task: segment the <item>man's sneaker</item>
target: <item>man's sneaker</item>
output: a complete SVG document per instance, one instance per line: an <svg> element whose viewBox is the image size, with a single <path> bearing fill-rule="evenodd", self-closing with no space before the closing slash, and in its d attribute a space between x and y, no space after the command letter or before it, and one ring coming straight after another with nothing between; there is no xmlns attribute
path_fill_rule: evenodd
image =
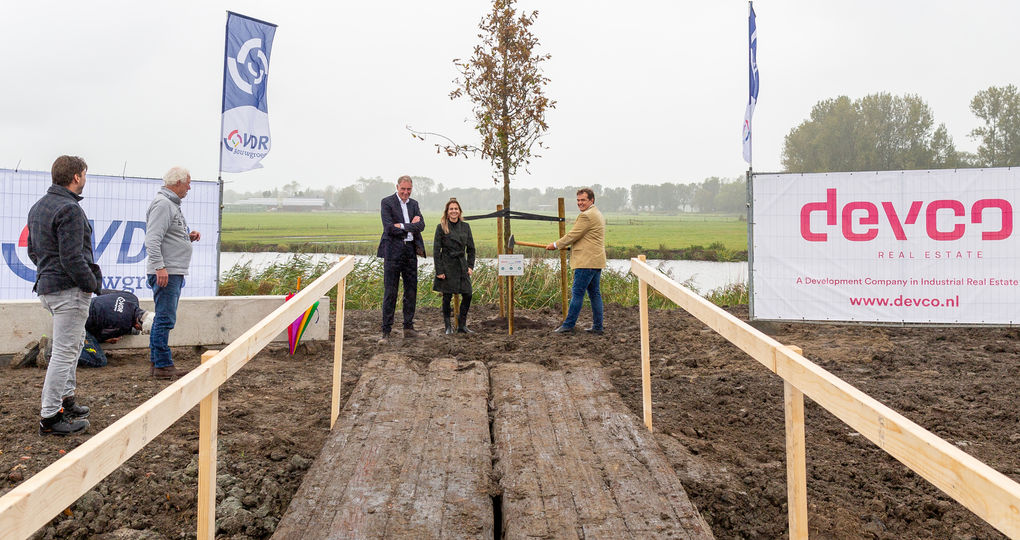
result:
<svg viewBox="0 0 1020 540"><path fill-rule="evenodd" d="M151 376L157 379L166 380L172 380L180 377L185 374L172 365L165 367L152 367L150 371Z"/></svg>
<svg viewBox="0 0 1020 540"><path fill-rule="evenodd" d="M65 436L67 435L85 432L90 425L88 421L83 419L68 419L62 410L53 416L40 419L40 435L44 436L49 435Z"/></svg>
<svg viewBox="0 0 1020 540"><path fill-rule="evenodd" d="M561 325L555 329L553 333L558 333L571 334L575 332L574 327L566 327L562 325Z"/></svg>
<svg viewBox="0 0 1020 540"><path fill-rule="evenodd" d="M75 396L70 396L62 399L62 408L65 416L71 419L78 418L87 418L90 414L90 409L89 407L76 404L76 400Z"/></svg>
<svg viewBox="0 0 1020 540"><path fill-rule="evenodd" d="M594 327L590 327L585 329L585 332L590 334L599 335L603 335L605 330L601 329L595 329Z"/></svg>

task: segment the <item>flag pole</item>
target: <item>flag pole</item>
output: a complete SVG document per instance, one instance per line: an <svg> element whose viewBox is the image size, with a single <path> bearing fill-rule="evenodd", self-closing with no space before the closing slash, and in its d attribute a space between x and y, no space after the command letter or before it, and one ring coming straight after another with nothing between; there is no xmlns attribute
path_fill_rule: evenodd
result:
<svg viewBox="0 0 1020 540"><path fill-rule="evenodd" d="M754 71L750 69L753 60L754 49L751 48L754 42L755 37L749 31L748 36L748 85L753 84L755 75ZM748 186L751 186L751 170L755 156L754 149L754 139L752 136L751 143L751 148L748 154ZM755 4L754 0L748 0L748 20L751 21L751 14L755 12ZM748 102L752 101L749 95ZM747 227L751 227L750 221Z"/></svg>
<svg viewBox="0 0 1020 540"><path fill-rule="evenodd" d="M227 21L225 25L224 40L224 52L222 57L223 63L223 79L221 83L221 129L218 138L218 174L217 179L219 194L217 226L216 267L216 274L217 294L219 294L218 288L220 281L220 259L222 239L222 224L223 202L224 184L222 176L222 153L224 144L223 139L223 135L224 117L223 112L225 107L226 93L226 57L228 50L228 39L229 17L230 13L228 9L227 14Z"/></svg>
<svg viewBox="0 0 1020 540"><path fill-rule="evenodd" d="M226 81L227 73L226 58L229 50L228 45L230 11L227 11L227 21L225 25L224 40L224 52L222 57L223 63L223 71L221 85L221 129L218 137L219 151L218 180L222 185L222 153L224 144L223 139L224 113L226 101Z"/></svg>
<svg viewBox="0 0 1020 540"><path fill-rule="evenodd" d="M748 31L748 63L749 89L748 108L745 114L745 129L747 130L744 150L748 168L746 174L747 239L748 267L748 299L749 317L754 320L754 302L753 277L754 265L753 248L754 244L753 227L753 200L753 142L751 126L751 116L753 112L753 106L756 102L758 90L756 58L756 24L753 6L753 0L749 0Z"/></svg>

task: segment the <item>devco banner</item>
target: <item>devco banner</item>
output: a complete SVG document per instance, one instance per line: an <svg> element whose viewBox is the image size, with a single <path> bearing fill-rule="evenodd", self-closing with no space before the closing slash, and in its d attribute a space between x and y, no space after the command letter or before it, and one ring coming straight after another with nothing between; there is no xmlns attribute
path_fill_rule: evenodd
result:
<svg viewBox="0 0 1020 540"><path fill-rule="evenodd" d="M1020 203L1020 169L963 169L950 170L754 175L752 179L752 318L763 319L884 322L889 323L1016 324L1020 321L1020 242L1014 227L1014 211Z"/></svg>

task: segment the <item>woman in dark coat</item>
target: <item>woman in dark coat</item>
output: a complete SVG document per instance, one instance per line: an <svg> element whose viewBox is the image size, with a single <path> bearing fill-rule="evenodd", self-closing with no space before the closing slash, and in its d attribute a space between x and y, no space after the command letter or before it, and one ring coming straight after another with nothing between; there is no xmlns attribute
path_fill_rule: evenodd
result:
<svg viewBox="0 0 1020 540"><path fill-rule="evenodd" d="M462 220L461 207L455 198L451 198L446 205L440 223L436 229L433 246L436 276L433 289L442 294L442 309L446 334L453 334L451 300L454 294L461 294L461 302L457 329L457 333L473 333L466 325L472 295L471 278L475 261L475 249L470 226Z"/></svg>

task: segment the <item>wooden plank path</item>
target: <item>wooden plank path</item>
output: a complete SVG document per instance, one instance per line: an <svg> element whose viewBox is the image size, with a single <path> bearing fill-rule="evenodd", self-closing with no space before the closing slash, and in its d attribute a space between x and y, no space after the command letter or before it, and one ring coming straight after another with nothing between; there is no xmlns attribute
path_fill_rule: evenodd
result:
<svg viewBox="0 0 1020 540"><path fill-rule="evenodd" d="M501 364L491 371L495 472L502 488L502 531L505 538L672 538L691 539L714 538L709 527L688 498L676 474L652 436L633 413L629 411L599 366L592 361L568 361L555 371L533 364Z"/></svg>
<svg viewBox="0 0 1020 540"><path fill-rule="evenodd" d="M710 529L690 502L676 475L652 436L622 401L596 363L577 359L552 370L533 364L501 364L489 373L480 362L460 363L452 359L436 359L420 374L405 357L390 353L375 356L366 368L315 464L310 468L273 538L296 539L343 538L560 538L712 538ZM490 434L489 400L493 410Z"/></svg>
<svg viewBox="0 0 1020 540"><path fill-rule="evenodd" d="M425 373L417 373L400 355L384 354L374 357L367 366L316 462L312 465L277 529L274 538L292 539L355 538L493 538L494 522L490 483L491 460L489 424L487 409L488 372L482 363L459 364L453 359L433 360Z"/></svg>

